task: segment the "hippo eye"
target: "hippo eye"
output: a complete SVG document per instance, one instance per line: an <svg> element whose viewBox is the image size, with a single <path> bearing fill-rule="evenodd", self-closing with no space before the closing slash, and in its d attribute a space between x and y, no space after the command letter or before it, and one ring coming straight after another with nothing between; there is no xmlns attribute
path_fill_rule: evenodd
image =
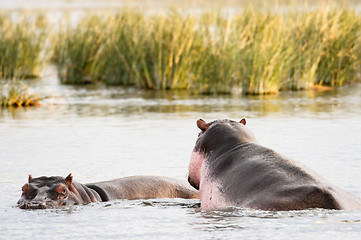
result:
<svg viewBox="0 0 361 240"><path fill-rule="evenodd" d="M60 194L62 196L66 197L67 195L67 190L65 189L64 188Z"/></svg>
<svg viewBox="0 0 361 240"><path fill-rule="evenodd" d="M67 197L67 193L66 189L63 189L58 195L58 199L65 199Z"/></svg>

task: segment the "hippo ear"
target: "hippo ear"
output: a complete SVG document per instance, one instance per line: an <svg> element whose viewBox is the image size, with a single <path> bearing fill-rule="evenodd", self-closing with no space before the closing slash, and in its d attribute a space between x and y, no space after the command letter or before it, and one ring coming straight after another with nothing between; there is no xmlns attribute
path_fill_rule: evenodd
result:
<svg viewBox="0 0 361 240"><path fill-rule="evenodd" d="M73 177L71 172L65 179L65 181L68 187L69 186L72 184L73 180Z"/></svg>
<svg viewBox="0 0 361 240"><path fill-rule="evenodd" d="M33 178L31 174L29 174L28 177L28 181L30 184L30 182Z"/></svg>
<svg viewBox="0 0 361 240"><path fill-rule="evenodd" d="M203 119L199 119L198 118L197 123L198 128L202 130L202 131L206 131L209 127L209 123L208 125Z"/></svg>
<svg viewBox="0 0 361 240"><path fill-rule="evenodd" d="M241 124L246 125L246 120L247 119L243 118L242 119L240 122Z"/></svg>

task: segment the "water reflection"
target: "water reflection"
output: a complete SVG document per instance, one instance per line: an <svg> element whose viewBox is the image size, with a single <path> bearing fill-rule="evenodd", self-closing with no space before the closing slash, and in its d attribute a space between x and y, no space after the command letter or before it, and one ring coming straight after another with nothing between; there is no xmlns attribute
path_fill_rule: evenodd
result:
<svg viewBox="0 0 361 240"><path fill-rule="evenodd" d="M35 214L39 216L44 215L44 216L55 215L67 215L81 212L83 210L84 206L82 205L72 205L70 206L60 206L43 209L21 209L17 207L19 206L13 206L14 208L18 208L20 212L24 212L28 214L34 215Z"/></svg>
<svg viewBox="0 0 361 240"><path fill-rule="evenodd" d="M258 210L246 208L236 207L232 207L226 209L210 211L207 211L199 209L195 210L195 212L198 212L203 218L208 219L212 219L216 220L226 218L248 218L271 219L289 218L300 217L309 217L313 216L322 217L327 217L328 215L335 214L341 212L336 210L320 209L309 209L305 210L285 211L274 211Z"/></svg>
<svg viewBox="0 0 361 240"><path fill-rule="evenodd" d="M195 209L199 209L200 207L200 202L199 200L191 199L152 199L148 200L142 200L141 202L141 206L150 207L164 208L173 207L177 207Z"/></svg>
<svg viewBox="0 0 361 240"><path fill-rule="evenodd" d="M101 208L136 208L149 207L165 209L167 208L171 208L194 209L199 209L200 207L200 201L197 199L179 199L181 198L171 199L166 198L164 199L149 199L143 200L145 199L129 200L125 199L121 200L117 200L108 202L94 203L91 205Z"/></svg>
<svg viewBox="0 0 361 240"><path fill-rule="evenodd" d="M198 215L196 216L198 221L190 223L194 229L203 231L212 232L235 230L252 231L262 226L262 228L272 227L274 229L279 229L287 227L288 222L292 221L294 222L307 220L308 221L314 221L312 220L320 221L320 219L328 219L329 217L333 218L341 213L339 211L320 209L314 209L298 211L269 211L257 210L242 208L228 208L230 209L211 211L204 211L200 209L195 209L192 214Z"/></svg>
<svg viewBox="0 0 361 240"><path fill-rule="evenodd" d="M145 113L159 113L189 115L196 113L211 113L224 112L248 117L285 116L328 117L332 115L336 117L346 117L351 114L361 114L361 85L347 86L326 91L284 92L278 95L244 96L221 95L215 96L193 95L186 91L148 91L129 88L102 86L65 86L58 83L55 76L39 81L33 81L29 83L36 92L48 92L55 97L44 100L43 106L34 108L14 109L0 109L0 118L12 118L16 119L53 116L57 118L59 116L102 117L118 115L126 116L135 115L141 115Z"/></svg>

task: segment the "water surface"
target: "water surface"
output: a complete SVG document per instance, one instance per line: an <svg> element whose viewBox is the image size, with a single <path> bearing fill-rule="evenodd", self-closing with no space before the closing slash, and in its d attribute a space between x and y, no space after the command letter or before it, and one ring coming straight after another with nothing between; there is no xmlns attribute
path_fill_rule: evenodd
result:
<svg viewBox="0 0 361 240"><path fill-rule="evenodd" d="M94 239L232 239L236 238L253 239L359 239L361 232L361 211L342 211L316 210L281 212L259 211L239 208L209 212L199 210L199 200L167 199L143 200L121 200L112 202L34 211L18 209L16 203L21 193L21 186L26 182L29 172L35 177L45 175L58 175L65 176L71 172L75 180L84 183L140 174L161 175L185 179L190 155L198 133L195 122L199 116L208 121L220 118L230 118L236 120L247 117L247 123L261 143L297 160L337 185L361 197L361 153L360 149L361 135L361 85L355 85L324 92L291 92L270 96L193 96L183 92L151 92L115 87L79 87L59 85L55 74L49 73L41 80L29 82L33 89L56 96L46 100L41 107L14 110L0 109L0 192L0 230L2 239L77 239L81 238Z"/></svg>

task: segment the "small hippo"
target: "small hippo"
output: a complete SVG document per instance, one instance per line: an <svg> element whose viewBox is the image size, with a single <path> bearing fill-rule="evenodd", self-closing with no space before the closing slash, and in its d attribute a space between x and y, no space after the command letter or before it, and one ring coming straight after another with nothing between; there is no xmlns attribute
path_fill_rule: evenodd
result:
<svg viewBox="0 0 361 240"><path fill-rule="evenodd" d="M142 199L165 198L183 198L188 199L195 198L199 198L198 191L195 190L185 182L181 182L173 178L154 176L135 176L120 178L108 181L84 184L73 181L73 176L70 174L65 178L58 176L33 178L30 174L27 182L22 188L22 195L18 202L18 206L23 209L44 209L50 207L78 204L87 204L93 202L103 202L118 199Z"/></svg>
<svg viewBox="0 0 361 240"><path fill-rule="evenodd" d="M298 210L314 208L335 209L344 209L348 210L361 209L361 198L332 185L293 160L283 156L276 152L260 145L252 133L246 126L246 118L238 122L226 119L207 123L201 119L197 119L197 126L201 129L190 159L188 181L194 188L199 189L201 208L208 210L237 206L255 209L280 211L291 210Z"/></svg>

